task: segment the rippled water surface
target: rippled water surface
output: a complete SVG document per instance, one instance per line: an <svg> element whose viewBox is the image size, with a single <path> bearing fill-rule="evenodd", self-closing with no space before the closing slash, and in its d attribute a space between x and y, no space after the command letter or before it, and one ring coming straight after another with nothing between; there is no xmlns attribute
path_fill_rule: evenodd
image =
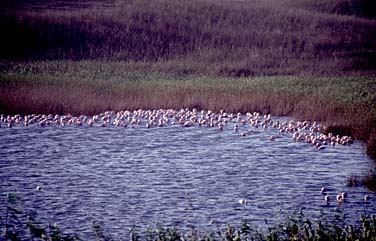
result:
<svg viewBox="0 0 376 241"><path fill-rule="evenodd" d="M255 128L244 138L227 126L223 132L214 128L198 127L185 128L175 125L158 128L86 127L41 127L36 125L27 127L0 128L0 190L2 195L7 192L13 192L20 198L24 208L37 210L40 217L49 222L57 222L62 228L89 237L92 221L100 222L104 228L115 237L123 237L132 225L144 227L158 222L179 227L189 227L208 228L210 220L236 224L245 220L262 227L265 219L273 221L280 210L284 212L302 210L308 216L316 217L323 213L341 212L349 219L357 219L361 213L376 213L376 196L362 187L350 188L346 186L346 178L351 174L366 172L372 163L364 153L359 141L350 146L337 145L317 151L305 143L292 142L289 134L278 135L278 130ZM319 191L322 186L327 187L332 200L328 207ZM344 191L348 193L348 200L339 206L335 201L335 195ZM249 199L249 205L240 205L238 201L243 198ZM280 138L270 142L267 137L273 134ZM369 203L364 203L363 198L366 193L371 198ZM41 191L35 191L38 185L43 187Z"/></svg>

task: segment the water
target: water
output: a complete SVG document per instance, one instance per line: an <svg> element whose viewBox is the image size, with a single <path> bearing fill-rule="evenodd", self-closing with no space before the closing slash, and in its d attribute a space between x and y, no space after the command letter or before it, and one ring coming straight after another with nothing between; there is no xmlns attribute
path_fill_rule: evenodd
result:
<svg viewBox="0 0 376 241"><path fill-rule="evenodd" d="M92 222L96 221L115 238L126 237L128 229L134 225L144 227L158 223L185 228L193 227L207 229L213 228L213 222L239 224L244 220L261 227L267 222L273 222L279 214L302 210L307 216L315 218L323 213L330 214L342 213L348 220L357 220L362 213L376 214L376 195L361 187L352 188L345 186L348 175L365 173L373 163L365 154L360 141L348 146L337 145L317 151L305 143L292 142L290 134L279 134L276 129L253 128L249 135L242 137L228 125L223 132L215 128L197 127L184 128L176 124L158 128L88 127L42 127L35 125L24 127L0 128L0 189L2 203L6 192L16 193L24 210L36 210L44 222L58 223L62 231L79 233L82 238L93 238ZM344 190L348 193L348 200L340 205L335 202L335 196ZM320 192L322 186L327 187L332 202L327 206ZM249 205L241 205L238 201L243 198L249 200ZM366 193L370 196L370 203L364 203L363 198ZM270 134L279 136L275 141L268 141ZM249 126L240 126L240 128L249 130ZM42 187L41 191L35 190L38 185ZM4 216L4 207L0 214Z"/></svg>

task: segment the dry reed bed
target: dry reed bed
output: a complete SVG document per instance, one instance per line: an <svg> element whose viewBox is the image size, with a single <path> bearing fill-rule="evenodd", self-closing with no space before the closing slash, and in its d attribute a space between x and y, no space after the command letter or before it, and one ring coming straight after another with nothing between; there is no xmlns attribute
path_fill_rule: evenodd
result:
<svg viewBox="0 0 376 241"><path fill-rule="evenodd" d="M272 4L267 1L259 1L255 2L239 1L234 2L205 0L205 1L158 0L152 1L138 0L136 1L114 1L106 7L71 8L67 10L43 8L6 8L0 18L0 26L3 33L0 42L0 59L34 60L39 59L67 59L78 60L85 59L160 62L160 68L187 73L199 73L238 77L264 75L306 74L311 75L353 75L374 74L376 67L376 20L326 13L320 10L320 5L312 10L312 4L307 1L299 4L281 0Z"/></svg>

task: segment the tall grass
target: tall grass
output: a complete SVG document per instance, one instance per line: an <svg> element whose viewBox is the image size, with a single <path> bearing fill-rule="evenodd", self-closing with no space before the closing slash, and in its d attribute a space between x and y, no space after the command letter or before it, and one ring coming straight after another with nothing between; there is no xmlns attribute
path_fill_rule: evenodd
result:
<svg viewBox="0 0 376 241"><path fill-rule="evenodd" d="M352 1L346 0L309 0L301 1L291 0L291 2L294 6L301 7L315 11L317 11L335 14L354 16L362 17L365 18L376 19L376 13L374 10L376 7L376 2L372 0L350 0Z"/></svg>
<svg viewBox="0 0 376 241"><path fill-rule="evenodd" d="M185 107L189 108L210 109L216 111L223 109L230 112L258 111L264 113L272 113L276 115L293 115L299 118L323 121L332 121L345 125L351 121L348 117L357 118L355 122L368 121L364 114L365 109L374 109L376 94L373 90L376 86L376 79L369 77L358 78L353 77L341 78L318 77L304 78L290 76L241 78L216 78L209 76L179 75L172 72L163 72L159 70L158 64L143 64L123 62L69 61L43 61L28 64L14 62L2 71L2 80L0 84L2 91L1 99L4 104L0 106L0 110L7 113L54 112L78 114L84 113L93 114L107 109L170 108L176 108ZM372 119L375 113L368 112L367 116ZM96 104L95 109L85 108ZM63 109L57 111L57 105Z"/></svg>
<svg viewBox="0 0 376 241"><path fill-rule="evenodd" d="M65 9L51 7L51 1L46 0L44 7L33 8L30 3L24 7L5 6L3 13L0 17L0 28L2 32L0 43L0 59L12 60L61 59L80 60L84 59L159 62L162 68L179 69L185 73L201 73L235 77L242 77L262 75L333 75L374 74L376 67L376 20L328 13L317 11L321 5L313 10L309 0L299 4L286 0L274 1L231 1L194 0L190 1L172 0L103 1L109 3L104 7L69 8Z"/></svg>

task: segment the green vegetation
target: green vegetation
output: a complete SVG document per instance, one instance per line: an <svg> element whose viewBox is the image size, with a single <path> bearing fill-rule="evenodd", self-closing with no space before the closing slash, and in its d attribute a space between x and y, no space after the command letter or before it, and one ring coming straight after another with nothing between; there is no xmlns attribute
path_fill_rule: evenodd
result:
<svg viewBox="0 0 376 241"><path fill-rule="evenodd" d="M11 108L7 109L8 105L0 106L6 113L12 112L25 114L32 112L42 113L59 112L53 108L61 107L60 112L76 114L85 113L91 114L110 109L119 110L123 109L154 108L179 108L183 107L218 110L223 109L230 112L244 112L252 110L279 115L295 115L300 118L305 118L323 121L332 120L345 123L348 110L361 111L359 105L371 106L375 104L376 94L370 87L376 86L376 79L368 77L328 78L323 77L317 78L303 78L290 76L241 78L229 78L205 76L179 76L169 72L160 72L154 65L120 62L97 62L46 61L27 64L23 63L19 64L14 63L3 72L1 86L5 91L0 98L12 98L16 105ZM64 95L75 90L84 92L75 98L71 99ZM83 107L91 105L91 101L97 102L97 108L90 110ZM59 99L59 90L62 95L65 100ZM82 108L77 107L78 103L83 104ZM24 89L24 94L16 94ZM27 101L32 106L24 106ZM42 101L47 105L37 105ZM4 104L11 102L3 100ZM358 119L364 119L363 115Z"/></svg>

